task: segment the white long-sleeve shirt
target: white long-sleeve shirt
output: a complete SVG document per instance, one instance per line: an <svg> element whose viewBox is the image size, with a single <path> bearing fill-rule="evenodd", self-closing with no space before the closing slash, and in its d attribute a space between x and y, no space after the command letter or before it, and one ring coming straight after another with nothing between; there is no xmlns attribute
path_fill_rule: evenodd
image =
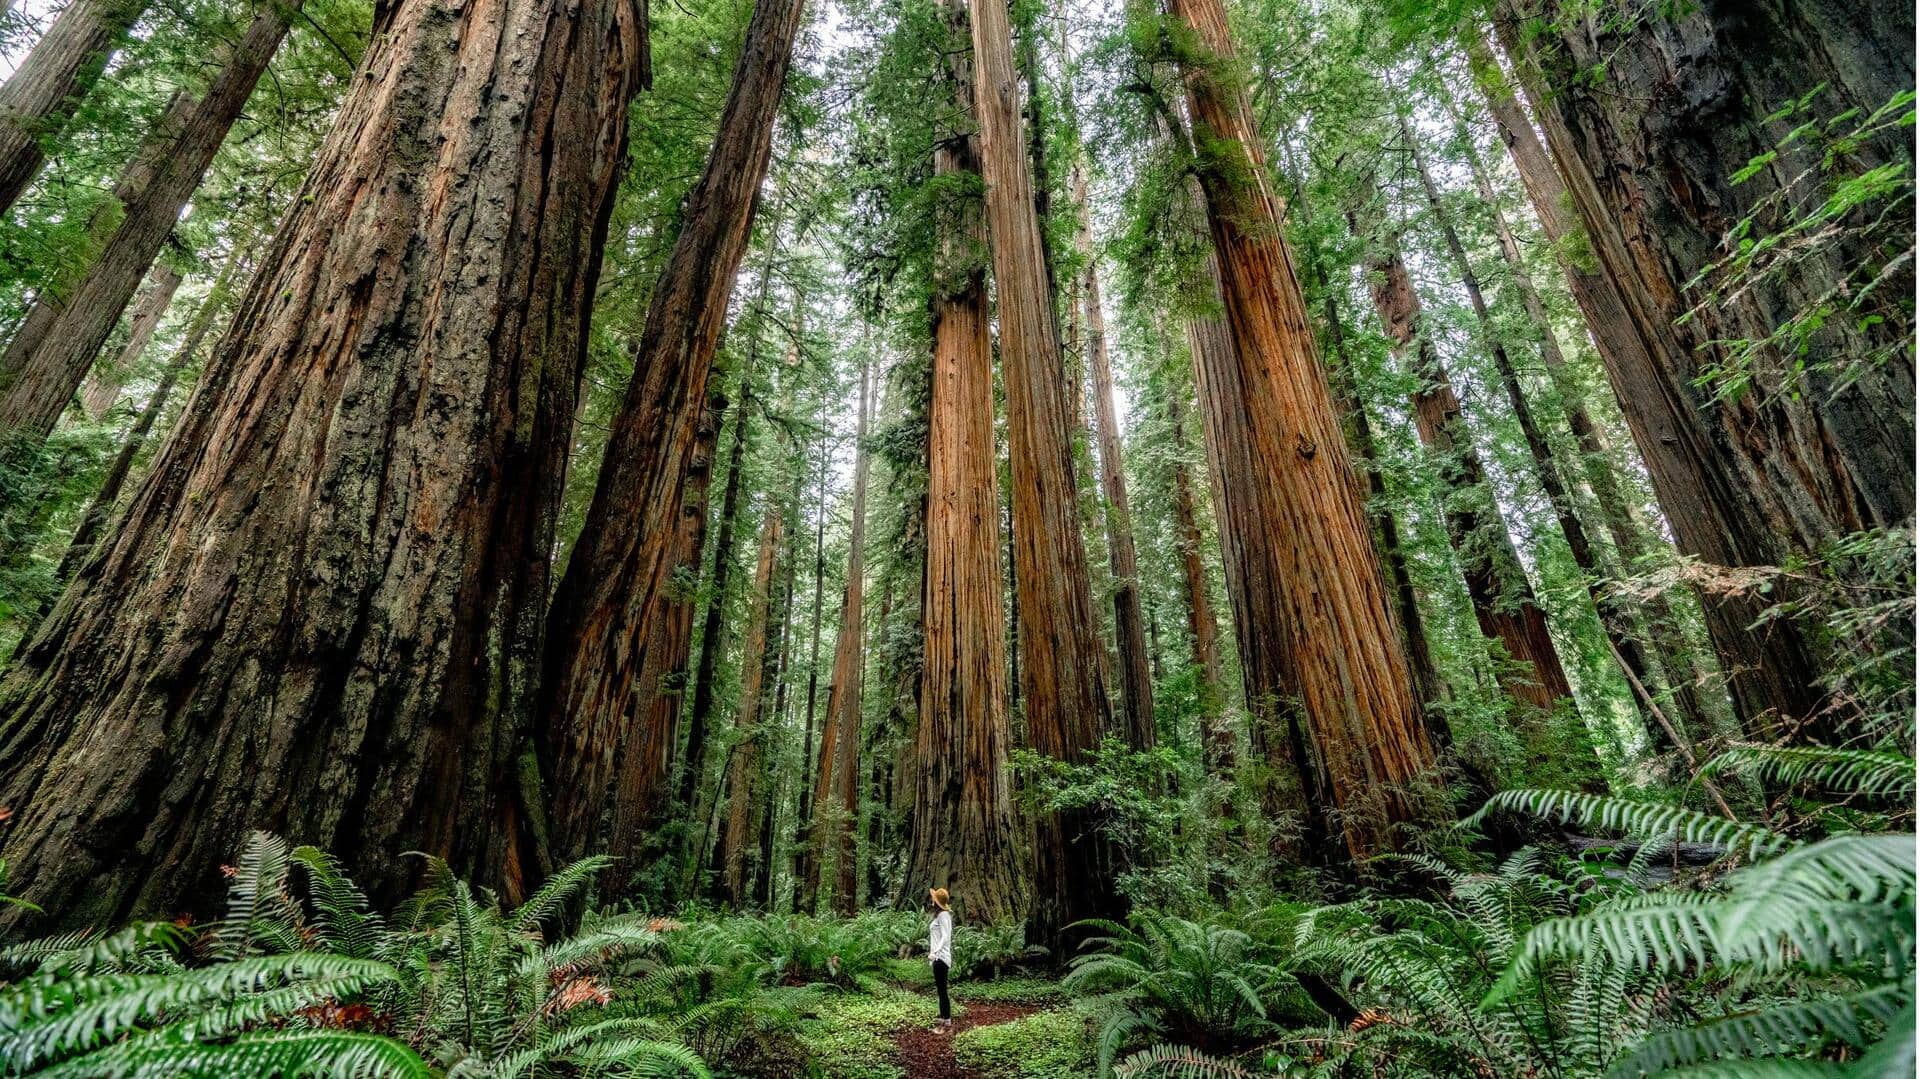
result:
<svg viewBox="0 0 1920 1079"><path fill-rule="evenodd" d="M953 927L952 914L948 911L942 910L937 913L930 924L929 947L930 961L935 960L947 963L950 968L952 961L951 947Z"/></svg>

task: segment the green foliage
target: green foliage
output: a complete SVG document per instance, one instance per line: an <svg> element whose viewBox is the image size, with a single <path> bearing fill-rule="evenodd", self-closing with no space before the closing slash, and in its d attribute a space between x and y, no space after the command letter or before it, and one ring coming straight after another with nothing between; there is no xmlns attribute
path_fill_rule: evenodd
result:
<svg viewBox="0 0 1920 1079"><path fill-rule="evenodd" d="M426 1075L429 1063L463 1076L535 1076L580 1070L649 1076L708 1075L700 1056L677 1037L677 1024L642 1014L608 1015L614 975L627 963L656 949L671 923L650 923L641 916L588 916L575 934L549 937L543 930L606 863L594 858L562 870L517 910L505 911L434 861L426 885L390 919L371 912L366 899L329 855L256 832L234 863L226 916L194 941L172 925L139 924L104 937L84 933L10 947L0 960L32 971L0 996L0 1059L17 1071L86 1075L257 1074ZM291 887L294 866L308 879L304 898Z"/></svg>
<svg viewBox="0 0 1920 1079"><path fill-rule="evenodd" d="M954 1036L953 1047L957 1063L980 1074L1013 1079L1074 1079L1086 1075L1095 1062L1094 1040L1087 1019L1072 1009L1049 1009L1004 1023L970 1028Z"/></svg>
<svg viewBox="0 0 1920 1079"><path fill-rule="evenodd" d="M1281 1030L1287 1020L1303 1020L1312 1014L1282 968L1280 951L1275 942L1258 940L1224 914L1196 922L1150 910L1136 911L1127 926L1109 922L1083 923L1101 934L1088 940L1062 984L1071 993L1094 993L1103 1018L1098 1042L1100 1070L1107 1073L1120 1049L1131 1040L1153 1034L1207 1050L1244 1045Z"/></svg>

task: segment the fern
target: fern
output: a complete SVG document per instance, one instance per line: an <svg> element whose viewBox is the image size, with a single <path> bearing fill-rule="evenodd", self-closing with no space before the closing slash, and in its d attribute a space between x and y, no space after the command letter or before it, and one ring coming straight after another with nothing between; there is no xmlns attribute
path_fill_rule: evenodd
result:
<svg viewBox="0 0 1920 1079"><path fill-rule="evenodd" d="M1645 837L1676 837L1683 841L1705 844L1756 856L1782 849L1788 841L1764 827L1706 814L1678 806L1628 800L1573 791L1518 789L1496 793L1481 809L1461 822L1461 827L1478 827L1494 810L1512 811Z"/></svg>
<svg viewBox="0 0 1920 1079"><path fill-rule="evenodd" d="M1131 1055L1114 1067L1115 1079L1249 1079L1252 1073L1238 1066L1184 1046L1161 1043Z"/></svg>
<svg viewBox="0 0 1920 1079"><path fill-rule="evenodd" d="M218 1045L181 1039L169 1030L145 1035L35 1073L48 1079L56 1077L138 1076L147 1079L171 1076L227 1076L338 1077L344 1079L423 1079L433 1074L415 1051L391 1038L336 1030L292 1030L252 1032Z"/></svg>
<svg viewBox="0 0 1920 1079"><path fill-rule="evenodd" d="M1813 784L1838 793L1913 800L1916 788L1914 759L1893 753L1810 746L1785 746L1735 745L1716 756L1701 768L1701 774L1710 776L1733 772L1746 774L1765 785Z"/></svg>
<svg viewBox="0 0 1920 1079"><path fill-rule="evenodd" d="M1836 1041L1859 1049L1869 1043L1873 1023L1883 1028L1896 1020L1909 995L1898 986L1881 986L1851 996L1800 1001L1736 1015L1693 1026L1661 1031L1643 1041L1611 1070L1614 1076L1633 1076L1653 1073L1723 1057L1783 1054Z"/></svg>

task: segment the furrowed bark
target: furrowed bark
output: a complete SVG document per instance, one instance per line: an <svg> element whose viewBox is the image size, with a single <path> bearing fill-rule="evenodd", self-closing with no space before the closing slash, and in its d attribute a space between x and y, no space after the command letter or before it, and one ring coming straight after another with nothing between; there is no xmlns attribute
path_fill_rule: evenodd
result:
<svg viewBox="0 0 1920 1079"><path fill-rule="evenodd" d="M634 375L613 425L590 509L550 610L540 725L542 778L553 797L553 842L565 858L583 853L598 820L613 752L632 735L631 699L672 569L678 518L715 350L726 324L728 298L750 237L758 193L768 167L774 123L805 0L763 0L755 6L705 171L685 200L681 232L652 296L635 355Z"/></svg>
<svg viewBox="0 0 1920 1079"><path fill-rule="evenodd" d="M1608 374L1680 550L1715 566L1777 566L1794 544L1792 527L1753 494L1763 490L1740 460L1728 429L1708 410L1694 381L1699 361L1673 321L1680 314L1681 298L1646 230L1648 224L1638 212L1622 215L1615 201L1642 189L1609 166L1597 166L1612 150L1583 146L1567 113L1535 108L1553 154L1541 147L1511 91L1492 90L1489 101L1549 237L1584 246L1584 260L1567 259L1575 294L1587 315ZM1815 648L1792 620L1761 620L1771 601L1744 591L1718 590L1701 595L1708 628L1727 674L1735 708L1750 735L1764 737L1825 710ZM1758 436L1773 422L1760 414L1795 407L1777 402L1765 408L1756 397L1741 423ZM1510 32L1509 47L1532 69L1534 62ZM1531 95L1536 92L1529 75L1518 82Z"/></svg>
<svg viewBox="0 0 1920 1079"><path fill-rule="evenodd" d="M39 447L67 407L179 219L181 213L283 39L295 7L265 2L218 74L197 101L183 94L169 108L158 130L130 163L114 192L123 216L82 278L69 292L35 301L46 313L31 311L0 359L0 439L16 453Z"/></svg>
<svg viewBox="0 0 1920 1079"><path fill-rule="evenodd" d="M611 900L629 895L631 878L644 861L669 854L655 838L656 828L669 818L673 804L672 771L679 746L680 722L690 662L697 589L708 522L708 492L711 481L714 449L727 403L723 394L711 393L695 431L669 579L659 616L654 622L642 665L634 683L633 706L638 724L616 751L607 811L608 830L607 853L621 860L602 880L601 896Z"/></svg>
<svg viewBox="0 0 1920 1079"><path fill-rule="evenodd" d="M68 924L116 924L130 915L216 912L225 884L217 870L249 827L264 828L333 850L376 896L395 898L419 869L410 849L444 857L464 876L517 900L530 869L517 858L527 819L514 791L540 627L589 314L613 192L624 171L628 100L644 79L644 13L634 4L601 0L564 10L547 0L502 0L481 10L405 0L378 9L370 46L325 145L174 433L112 536L89 561L0 685L0 802L16 810L4 849L16 889Z"/></svg>
<svg viewBox="0 0 1920 1079"><path fill-rule="evenodd" d="M1024 147L1026 141L1005 0L973 0L970 21L975 66L974 103L979 128L992 266L996 289L1010 459L1017 589L1021 622L1018 642L1028 743L1037 753L1077 764L1113 726L1079 515L1071 432L1049 270ZM1089 811L1075 810L1041 814L1036 822L1034 895L1026 929L1030 941L1065 955L1066 927L1082 918L1116 916L1124 907L1114 885L1118 859Z"/></svg>
<svg viewBox="0 0 1920 1079"><path fill-rule="evenodd" d="M929 887L949 887L962 897L964 917L986 923L1018 918L1026 906L1008 774L1008 678L1000 546L1000 502L995 449L993 379L985 269L977 260L986 239L980 204L968 195L942 208L939 273L931 306L933 351L927 447L926 554L921 603L924 651L918 722L911 747L911 826L900 906L920 905ZM972 132L954 132L934 150L935 175L978 175L978 139ZM963 116L972 112L971 64L965 51L955 50L949 61L950 78ZM949 4L955 23L964 18L964 8Z"/></svg>
<svg viewBox="0 0 1920 1079"><path fill-rule="evenodd" d="M1220 0L1170 0L1169 13L1195 35L1191 47L1211 55L1207 63L1186 62L1182 70L1231 349L1205 346L1203 391L1214 434L1245 439L1241 447L1220 446L1217 467L1245 469L1227 503L1222 525L1234 528L1235 609L1250 704L1254 704L1256 747L1280 772L1300 775L1307 818L1303 853L1314 858L1363 857L1394 845L1393 826L1420 813L1408 786L1432 768L1434 758L1360 494L1319 356L1244 92L1215 65L1232 63L1234 49ZM1259 618L1266 605L1278 607L1277 617Z"/></svg>

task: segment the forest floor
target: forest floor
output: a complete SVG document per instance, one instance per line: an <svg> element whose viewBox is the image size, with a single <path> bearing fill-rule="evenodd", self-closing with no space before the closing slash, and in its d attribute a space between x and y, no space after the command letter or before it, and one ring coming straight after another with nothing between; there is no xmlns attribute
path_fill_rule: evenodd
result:
<svg viewBox="0 0 1920 1079"><path fill-rule="evenodd" d="M925 959L891 961L865 988L836 992L821 1001L804 1027L802 1038L812 1069L824 1079L1080 1079L1094 1074L1094 1018L1090 1010L1067 1000L1057 981L1042 976L1018 975L993 979L960 979L953 984L954 1022L949 1030L935 1030L937 1005Z"/></svg>
<svg viewBox="0 0 1920 1079"><path fill-rule="evenodd" d="M913 1079L989 1079L988 1074L977 1067L962 1064L955 1052L954 1039L966 1031L981 1027L995 1026L1019 1020L1044 1010L1036 1004L974 1002L959 1008L949 1029L932 1028L916 1025L901 1029L894 1038L897 1049L896 1061L905 1074Z"/></svg>

